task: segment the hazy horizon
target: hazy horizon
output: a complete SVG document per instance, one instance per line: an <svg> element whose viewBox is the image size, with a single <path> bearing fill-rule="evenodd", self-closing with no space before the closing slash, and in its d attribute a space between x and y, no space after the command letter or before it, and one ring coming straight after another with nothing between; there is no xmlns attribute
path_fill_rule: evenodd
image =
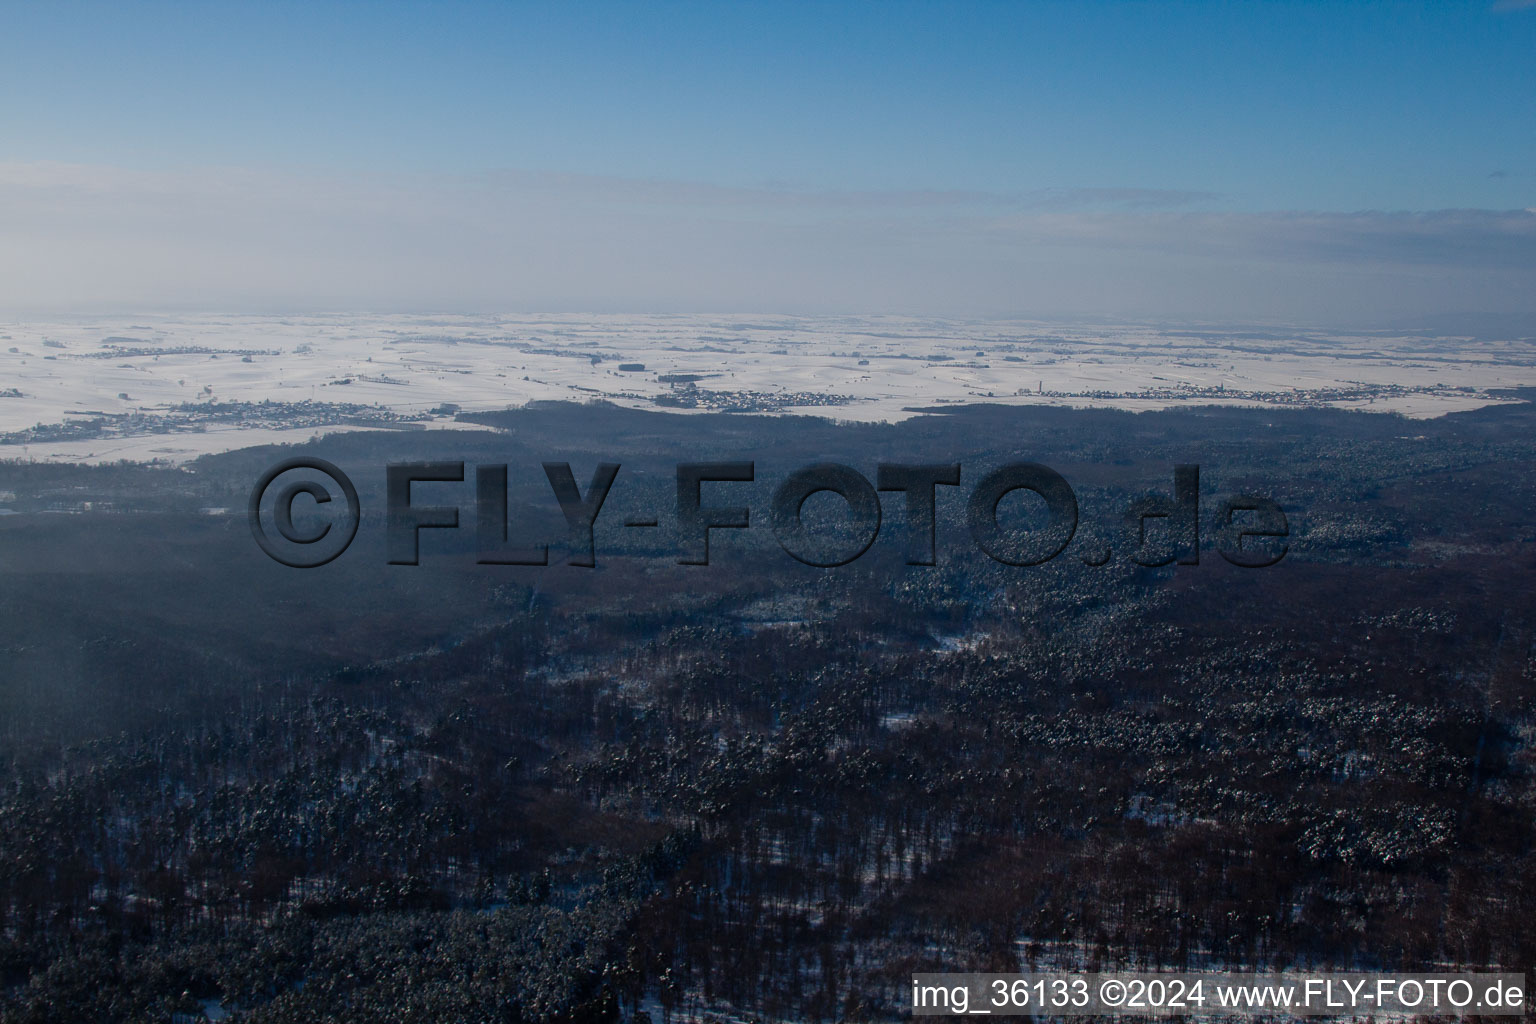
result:
<svg viewBox="0 0 1536 1024"><path fill-rule="evenodd" d="M8 120L0 160L0 316L181 310L275 313L339 310L743 312L1274 320L1351 325L1446 313L1536 313L1536 70L1536 7L1482 3L1403 7L1044 5L777 7L552 8L466 3L419 8L395 5L221 6L189 19L172 5L24 7L0 45L0 91Z"/></svg>

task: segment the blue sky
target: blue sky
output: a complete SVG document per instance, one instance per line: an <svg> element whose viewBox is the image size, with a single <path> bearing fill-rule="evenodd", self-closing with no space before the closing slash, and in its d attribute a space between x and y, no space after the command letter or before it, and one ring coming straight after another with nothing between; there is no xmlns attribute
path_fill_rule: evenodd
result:
<svg viewBox="0 0 1536 1024"><path fill-rule="evenodd" d="M1115 280L1135 272L1139 245L1179 260L1279 261L1296 273L1345 262L1379 283L1387 266L1423 267L1427 248L1468 280L1468 307L1520 308L1536 248L1525 211L1536 206L1536 4L1098 4L1092 3L318 4L12 4L5 9L0 58L0 212L21 225L8 241L0 220L0 269L21 262L21 238L60 264L87 246L102 288L54 283L34 265L25 271L39 305L185 303L175 266L218 259L217 235L242 231L240 206L272 204L272 217L330 219L360 195L377 199L322 233L334 259L346 259L348 232L367 261L392 237L428 250L487 245L487 223L507 226L492 249L521 269L507 240L523 231L572 265L569 279L498 293L488 266L485 288L457 294L423 279L415 302L684 306L759 301L795 307L794 274L769 290L749 284L853 236L848 260L917 236L947 246L941 265L893 265L894 277L991 272L1001 259L1019 278L1069 245L1083 275L1059 313L1097 310L1092 247ZM324 285L296 290L249 260L237 261L246 288L197 286L209 299L273 307L327 305ZM739 286L705 295L689 292L687 243L722 247L733 230L742 236ZM644 248L649 225L677 267L667 282L626 274L602 261L606 213L621 222L613 244ZM158 244L162 284L118 272L102 253L155 230L160 215L185 245ZM934 311L1029 312L1039 300L1008 297L1006 272L989 300L973 287L932 288ZM1315 225L1301 255L1266 252L1264 217ZM338 270L335 302L370 304L368 289ZM850 280L848 308L885 302L871 280ZM1376 316L1414 289L1406 279L1358 310ZM1286 295L1253 296L1252 316L1286 316ZM1147 257L1133 292L1159 295L1158 270ZM1202 293L1189 288L1166 312L1199 313ZM1486 211L1474 232L1444 211ZM1205 217L1221 231L1192 230L1182 217ZM29 295L10 290L0 304L25 308ZM1010 231L1007 257L996 255L999 231ZM410 277L406 257L383 276ZM1490 272L1514 289L1488 291ZM378 293L402 300L397 281ZM830 293L805 306L838 305Z"/></svg>

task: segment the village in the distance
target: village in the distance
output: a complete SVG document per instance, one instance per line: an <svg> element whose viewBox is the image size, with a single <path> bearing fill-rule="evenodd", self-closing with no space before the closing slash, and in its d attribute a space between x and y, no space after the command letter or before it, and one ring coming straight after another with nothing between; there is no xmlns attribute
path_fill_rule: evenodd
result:
<svg viewBox="0 0 1536 1024"><path fill-rule="evenodd" d="M603 401L629 408L827 416L849 422L896 422L938 405L988 404L1147 410L1199 405L1361 409L1425 418L1499 402L1499 391L1536 385L1536 341L1516 325L1436 324L1344 332L1280 325L1069 323L1037 321L963 321L902 317L597 316L480 316L140 317L0 325L0 456L63 461L185 461L205 453L350 429L451 426L458 412L487 412L537 401Z"/></svg>

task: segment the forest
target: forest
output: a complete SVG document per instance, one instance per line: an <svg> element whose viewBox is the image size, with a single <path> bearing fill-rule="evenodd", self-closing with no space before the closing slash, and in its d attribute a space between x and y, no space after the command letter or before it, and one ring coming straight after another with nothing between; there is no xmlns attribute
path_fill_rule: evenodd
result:
<svg viewBox="0 0 1536 1024"><path fill-rule="evenodd" d="M903 989L914 971L1093 969L1536 970L1536 620L1530 597L1536 558L1536 395L1498 405L1430 420L1328 410L1204 408L1152 413L989 407L950 408L893 424L552 404L460 417L463 431L347 432L296 449L250 448L175 466L0 463L0 855L0 1021L848 1021L904 1018ZM903 495L884 493L880 537L855 563L820 569L787 556L769 526L773 486L802 465L846 463L874 481L878 463L963 464L967 487L938 487L935 565L909 565ZM420 565L389 565L384 518L387 463L446 460L509 465L509 515L552 553L547 566L480 564L473 529L422 531ZM263 469L297 452L333 461L356 480L364 513L353 547L315 570L280 566L253 544L245 503ZM1065 556L1037 566L1006 565L981 552L965 528L968 487L990 468L1019 460L1048 464L1073 486L1081 521ZM713 531L711 565L680 564L675 464L754 460L758 478L718 493L752 509L749 529ZM1203 532L1197 564L1138 565L1124 510L1173 492L1175 465L1199 465ZM1266 494L1289 521L1286 557L1262 570L1231 565L1209 533L1224 494ZM622 464L596 528L594 567L563 556L567 526L540 464L567 460L583 489L597 462ZM473 485L429 483L417 491L474 524ZM998 506L1011 531L1038 528L1038 509L1015 497ZM814 498L806 520L836 532L842 506ZM660 517L655 531L623 527L629 516Z"/></svg>

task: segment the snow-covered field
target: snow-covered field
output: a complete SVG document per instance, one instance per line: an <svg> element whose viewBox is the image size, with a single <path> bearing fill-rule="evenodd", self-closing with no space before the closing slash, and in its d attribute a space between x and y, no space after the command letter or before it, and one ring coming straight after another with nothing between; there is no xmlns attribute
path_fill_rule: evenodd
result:
<svg viewBox="0 0 1536 1024"><path fill-rule="evenodd" d="M1536 385L1536 339L1493 341L1415 333L1324 334L1314 330L1201 324L1081 324L876 317L529 315L336 315L292 317L143 316L0 324L0 457L88 461L188 459L199 454L358 428L450 426L453 412L501 409L537 400L605 400L632 407L820 414L847 420L898 420L926 407L975 402L1153 409L1195 403L1361 407L1425 418L1499 401L1489 390Z"/></svg>

